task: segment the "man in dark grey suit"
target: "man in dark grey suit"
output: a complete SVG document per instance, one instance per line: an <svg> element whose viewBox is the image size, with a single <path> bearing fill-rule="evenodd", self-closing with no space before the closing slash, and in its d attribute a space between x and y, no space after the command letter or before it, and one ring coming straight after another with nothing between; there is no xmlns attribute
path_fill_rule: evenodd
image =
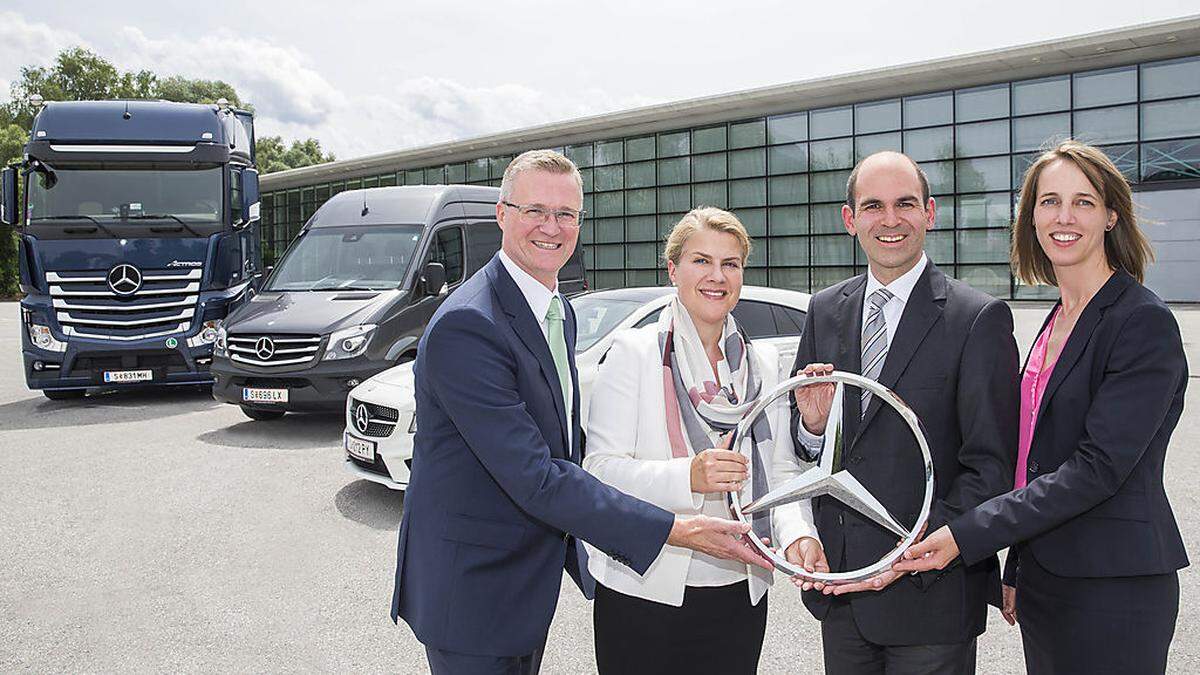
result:
<svg viewBox="0 0 1200 675"><path fill-rule="evenodd" d="M794 369L816 374L836 369L870 376L898 394L919 415L931 446L936 489L928 525L930 532L993 496L1012 489L1017 439L1018 398L1017 357L1011 310L1003 303L943 274L923 252L925 232L935 227L936 205L923 172L908 156L885 151L862 160L849 177L843 220L848 232L857 239L869 261L869 271L817 293L811 302ZM936 573L903 576L890 570L864 582L806 591L803 602L822 624L826 673L970 673L975 671L975 639L985 628L988 601L998 604L1000 592L997 559L993 556L972 566L956 565ZM844 400L842 444L838 462L884 504L901 523L911 527L920 511L925 483L915 439L898 413L875 398L850 389ZM835 570L857 569L875 562L897 546L896 536L830 496L814 500L814 515L829 564ZM818 450L827 417L830 385L797 389L792 431L803 446Z"/></svg>

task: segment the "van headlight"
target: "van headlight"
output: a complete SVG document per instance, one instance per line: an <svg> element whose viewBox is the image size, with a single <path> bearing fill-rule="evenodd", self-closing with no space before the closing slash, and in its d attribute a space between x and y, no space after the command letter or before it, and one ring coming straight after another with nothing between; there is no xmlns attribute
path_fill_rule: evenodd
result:
<svg viewBox="0 0 1200 675"><path fill-rule="evenodd" d="M330 335L329 341L324 360L334 360L352 358L359 356L365 352L372 334L377 327L375 324L365 324L337 331Z"/></svg>
<svg viewBox="0 0 1200 675"><path fill-rule="evenodd" d="M55 352L65 352L66 348L66 343L56 339L48 326L34 323L30 323L27 328L29 337L32 344L36 347L43 350Z"/></svg>

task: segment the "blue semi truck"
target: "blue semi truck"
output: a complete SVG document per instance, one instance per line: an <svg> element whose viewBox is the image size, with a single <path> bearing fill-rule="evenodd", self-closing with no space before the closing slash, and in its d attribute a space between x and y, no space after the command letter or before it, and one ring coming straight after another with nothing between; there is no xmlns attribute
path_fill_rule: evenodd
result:
<svg viewBox="0 0 1200 675"><path fill-rule="evenodd" d="M23 360L27 385L53 400L81 397L89 387L209 384L213 342L228 311L247 296L261 275L258 176L255 168L253 114L233 109L223 100L211 105L147 101L49 102L37 114L21 161L0 173L0 220L18 231Z"/></svg>

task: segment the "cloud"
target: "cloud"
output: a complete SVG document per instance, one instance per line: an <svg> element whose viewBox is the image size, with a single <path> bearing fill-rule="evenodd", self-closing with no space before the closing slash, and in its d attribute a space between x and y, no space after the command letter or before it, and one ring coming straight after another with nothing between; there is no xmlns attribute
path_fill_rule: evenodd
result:
<svg viewBox="0 0 1200 675"><path fill-rule="evenodd" d="M61 50L74 46L82 46L87 47L89 43L76 33L52 27L43 23L32 23L27 21L19 14L9 11L0 11L0 64L10 64L11 71L0 71L0 103L9 100L11 84L19 75L18 66L47 66L53 63L54 59Z"/></svg>

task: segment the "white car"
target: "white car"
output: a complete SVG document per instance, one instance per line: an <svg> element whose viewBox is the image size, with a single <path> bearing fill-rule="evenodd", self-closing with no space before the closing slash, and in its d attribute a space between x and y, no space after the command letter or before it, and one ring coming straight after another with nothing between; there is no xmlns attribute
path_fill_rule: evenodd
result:
<svg viewBox="0 0 1200 675"><path fill-rule="evenodd" d="M402 491L408 485L416 427L412 362L393 367L370 378L352 390L347 398L346 425L343 437L347 470L359 477ZM576 359L581 397L581 420L585 429L591 390L600 365L618 330L647 325L655 321L674 294L673 287L643 287L589 292L570 298L577 317ZM751 338L773 344L778 351L781 377L788 377L796 354L810 297L807 293L745 285L733 314Z"/></svg>

